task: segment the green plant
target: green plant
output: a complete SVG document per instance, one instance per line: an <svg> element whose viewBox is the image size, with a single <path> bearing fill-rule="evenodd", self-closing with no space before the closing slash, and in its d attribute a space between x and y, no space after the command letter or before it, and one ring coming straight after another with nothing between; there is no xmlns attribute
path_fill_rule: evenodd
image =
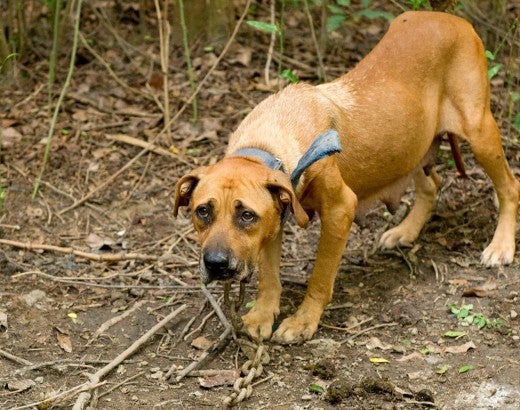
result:
<svg viewBox="0 0 520 410"><path fill-rule="evenodd" d="M428 0L408 0L408 4L409 4L412 10L429 9L431 8Z"/></svg>
<svg viewBox="0 0 520 410"><path fill-rule="evenodd" d="M58 114L61 108L62 103L68 90L74 69L75 63L76 53L78 45L80 19L82 4L82 0L77 0L77 7L75 15L74 33L72 49L69 66L66 78L54 110L50 125L41 168L39 175L35 182L33 190L32 197L35 198L38 192L41 182L48 160L51 145L57 121Z"/></svg>
<svg viewBox="0 0 520 410"><path fill-rule="evenodd" d="M369 19L385 18L389 21L393 20L395 17L392 13L382 10L371 8L373 7L372 0L362 0L361 3L363 9L354 12L347 10L351 5L351 0L335 0L335 4L331 4L327 6L331 14L326 21L326 27L328 32L335 31L341 27L346 20L348 14L354 18L358 18L363 17Z"/></svg>
<svg viewBox="0 0 520 410"><path fill-rule="evenodd" d="M473 304L469 304L458 307L457 304L450 304L450 310L455 316L458 319L461 326L468 326L472 325L476 326L479 330L485 328L498 328L502 326L502 321L499 319L488 320L483 314L479 313L473 311Z"/></svg>

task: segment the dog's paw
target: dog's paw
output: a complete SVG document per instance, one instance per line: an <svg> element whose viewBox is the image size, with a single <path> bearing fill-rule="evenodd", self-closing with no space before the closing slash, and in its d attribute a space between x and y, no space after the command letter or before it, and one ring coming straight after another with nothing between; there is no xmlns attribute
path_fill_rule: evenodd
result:
<svg viewBox="0 0 520 410"><path fill-rule="evenodd" d="M294 344L302 342L311 338L317 330L319 322L319 316L317 320L303 314L296 314L285 319L273 335L272 340L281 344Z"/></svg>
<svg viewBox="0 0 520 410"><path fill-rule="evenodd" d="M513 262L515 250L514 242L512 243L492 241L488 247L484 250L481 256L481 262L484 266L491 267L511 264Z"/></svg>
<svg viewBox="0 0 520 410"><path fill-rule="evenodd" d="M271 337L274 320L278 312L275 312L269 309L261 309L254 306L246 315L242 316L242 321L251 337L258 341L266 340Z"/></svg>
<svg viewBox="0 0 520 410"><path fill-rule="evenodd" d="M379 241L379 247L383 249L391 249L400 246L407 247L411 247L417 236L416 232L411 232L398 226L385 232L381 237Z"/></svg>

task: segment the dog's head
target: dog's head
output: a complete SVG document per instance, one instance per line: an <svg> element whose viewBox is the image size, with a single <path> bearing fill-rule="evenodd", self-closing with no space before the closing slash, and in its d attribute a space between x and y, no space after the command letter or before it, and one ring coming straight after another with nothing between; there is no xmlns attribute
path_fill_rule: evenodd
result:
<svg viewBox="0 0 520 410"><path fill-rule="evenodd" d="M191 217L201 245L200 272L202 281L207 284L213 280L222 280L233 279L239 281L249 278L251 274L257 270L259 258L265 245L276 238L282 226L282 218L287 208L293 213L298 224L303 227L308 223L308 216L297 199L288 176L280 171L271 170L259 161L238 157L228 157L213 165L196 169L179 180L175 188L174 215L177 216L178 207L191 205Z"/></svg>

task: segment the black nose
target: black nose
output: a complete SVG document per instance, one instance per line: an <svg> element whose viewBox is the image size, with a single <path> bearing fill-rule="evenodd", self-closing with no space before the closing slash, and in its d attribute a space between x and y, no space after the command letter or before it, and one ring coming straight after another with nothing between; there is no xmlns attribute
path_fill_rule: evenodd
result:
<svg viewBox="0 0 520 410"><path fill-rule="evenodd" d="M206 250L203 255L203 261L206 269L212 279L225 279L230 277L234 274L230 270L230 257L229 252L222 250Z"/></svg>

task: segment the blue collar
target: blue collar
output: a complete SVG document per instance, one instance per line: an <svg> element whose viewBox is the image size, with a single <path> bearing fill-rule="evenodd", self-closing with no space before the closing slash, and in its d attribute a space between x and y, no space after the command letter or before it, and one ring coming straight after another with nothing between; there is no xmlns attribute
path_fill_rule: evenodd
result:
<svg viewBox="0 0 520 410"><path fill-rule="evenodd" d="M314 163L319 160L331 155L341 152L341 146L338 134L335 130L329 129L315 139L299 161L290 178L293 187L296 187L304 171ZM281 170L285 172L283 166L282 161L271 153L262 149L253 147L249 148L244 148L234 152L232 156L251 156L260 160L268 167L274 170Z"/></svg>

